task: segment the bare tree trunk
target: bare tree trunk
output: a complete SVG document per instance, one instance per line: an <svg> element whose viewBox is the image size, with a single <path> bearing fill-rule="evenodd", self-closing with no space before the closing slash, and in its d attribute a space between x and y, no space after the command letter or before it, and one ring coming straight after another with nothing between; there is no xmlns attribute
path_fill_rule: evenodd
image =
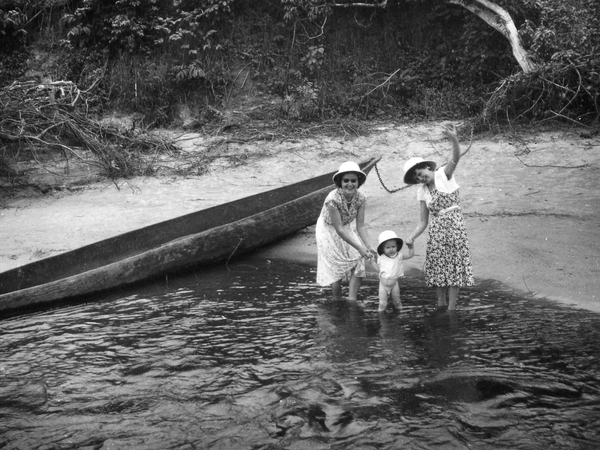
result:
<svg viewBox="0 0 600 450"><path fill-rule="evenodd" d="M491 1L485 0L448 0L448 3L460 6L470 11L475 14L499 32L509 40L514 56L524 73L528 73L534 71L536 67L523 47L519 34L510 14L504 9Z"/></svg>
<svg viewBox="0 0 600 450"><path fill-rule="evenodd" d="M530 58L523 46L517 29L511 16L505 9L489 0L447 0L448 3L460 6L472 12L502 34L509 42L511 46L513 54L523 72L528 73L535 70L536 66ZM330 2L330 6L337 7L371 7L385 9L387 6L387 0L377 0L371 3L352 2L340 4L335 1Z"/></svg>

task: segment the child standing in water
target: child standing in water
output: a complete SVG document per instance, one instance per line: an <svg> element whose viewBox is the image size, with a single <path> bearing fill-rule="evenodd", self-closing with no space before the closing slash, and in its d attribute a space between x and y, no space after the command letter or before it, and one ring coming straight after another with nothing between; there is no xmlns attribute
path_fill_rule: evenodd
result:
<svg viewBox="0 0 600 450"><path fill-rule="evenodd" d="M414 256L414 248L412 244L407 244L408 250L407 256L400 253L404 242L393 231L387 230L379 235L377 251L378 255L377 262L374 266L379 271L379 305L378 310L380 313L385 311L387 307L390 296L394 306L399 311L402 307L398 279L404 276L403 260L409 259Z"/></svg>

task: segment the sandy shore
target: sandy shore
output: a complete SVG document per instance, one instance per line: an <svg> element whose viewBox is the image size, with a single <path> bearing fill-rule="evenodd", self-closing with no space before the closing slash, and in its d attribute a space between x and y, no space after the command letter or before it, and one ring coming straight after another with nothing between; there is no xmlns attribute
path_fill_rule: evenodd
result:
<svg viewBox="0 0 600 450"><path fill-rule="evenodd" d="M527 295L544 298L600 312L600 136L591 137L582 130L556 130L507 136L463 138L463 150L469 147L456 172L473 253L475 275L478 281L493 279ZM119 190L113 182L93 183L78 191L59 190L36 196L3 195L0 205L0 272L130 230L334 170L345 160L361 161L375 155L383 157L378 166L383 182L391 189L401 187L402 165L409 156L421 156L441 163L447 160L450 148L437 124L404 125L382 124L373 127L373 134L365 137L314 137L309 139L262 142L250 144L229 144L228 153L239 155L244 164L232 165L232 158L221 158L213 162L208 173L194 177L138 178L119 182ZM402 237L408 235L417 224L419 212L415 187L392 193L386 192L374 171L362 188L368 197L367 221L373 244L382 230L392 229ZM310 228L262 252L265 256L292 258L316 264L316 249L313 232ZM180 136L179 145L189 153L209 151L205 136L188 134ZM409 276L421 276L424 258L425 240L423 235L416 243L417 257L408 262Z"/></svg>

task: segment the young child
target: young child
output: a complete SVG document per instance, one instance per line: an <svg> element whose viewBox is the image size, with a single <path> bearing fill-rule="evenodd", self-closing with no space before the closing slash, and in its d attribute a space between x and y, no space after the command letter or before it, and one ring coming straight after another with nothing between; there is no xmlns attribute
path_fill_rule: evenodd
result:
<svg viewBox="0 0 600 450"><path fill-rule="evenodd" d="M403 241L392 231L386 230L379 235L377 251L379 255L377 259L377 264L373 263L374 267L378 270L380 282L379 285L379 304L378 311L383 313L386 309L390 295L394 306L397 310L401 309L400 291L398 282L399 278L404 276L403 260L409 259L414 256L414 248L412 244L407 244L408 250L408 255L403 255L400 251L403 245Z"/></svg>

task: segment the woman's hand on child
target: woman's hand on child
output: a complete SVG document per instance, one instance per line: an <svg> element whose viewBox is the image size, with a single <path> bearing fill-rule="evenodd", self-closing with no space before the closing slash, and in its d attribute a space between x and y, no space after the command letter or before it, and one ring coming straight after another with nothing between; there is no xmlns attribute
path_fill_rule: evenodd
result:
<svg viewBox="0 0 600 450"><path fill-rule="evenodd" d="M372 256L372 254L369 249L365 248L362 248L360 251L361 258L362 257L368 259L370 259Z"/></svg>

